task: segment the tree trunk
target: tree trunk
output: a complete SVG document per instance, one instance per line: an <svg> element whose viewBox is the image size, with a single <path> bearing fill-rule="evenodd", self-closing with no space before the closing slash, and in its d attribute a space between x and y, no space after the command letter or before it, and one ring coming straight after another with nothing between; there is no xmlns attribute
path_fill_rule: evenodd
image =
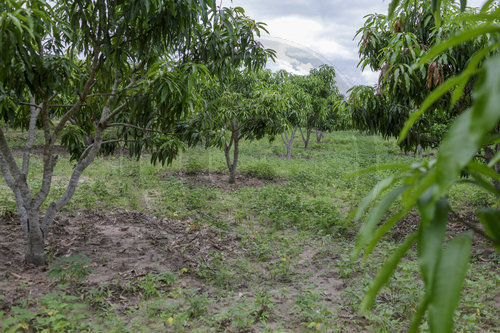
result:
<svg viewBox="0 0 500 333"><path fill-rule="evenodd" d="M236 171L239 155L239 141L240 139L239 134L239 130L233 122L232 127L233 130L229 144L225 144L224 147L225 157L229 172L229 184L235 184ZM233 161L231 162L230 152L232 147L233 149ZM233 146L234 144L234 149Z"/></svg>
<svg viewBox="0 0 500 333"><path fill-rule="evenodd" d="M291 159L291 150L292 150L296 132L298 126L295 126L292 130L291 135L289 138L286 132L285 132L281 134L282 140L284 142L287 152L287 159Z"/></svg>
<svg viewBox="0 0 500 333"><path fill-rule="evenodd" d="M417 149L419 158L423 158L423 149L420 144L418 144Z"/></svg>
<svg viewBox="0 0 500 333"><path fill-rule="evenodd" d="M323 138L325 134L323 131L316 130L315 132L317 143L320 143Z"/></svg>
<svg viewBox="0 0 500 333"><path fill-rule="evenodd" d="M304 142L304 148L307 149L309 143L312 130L313 129L307 128L306 133L306 138Z"/></svg>
<svg viewBox="0 0 500 333"><path fill-rule="evenodd" d="M497 144L494 148L494 149L489 148L491 147L486 147L484 148L485 152L485 157L488 163L494 158L496 154L500 153L500 144ZM499 162L494 165L493 164L493 169L496 173L500 173L500 162ZM500 191L500 183L497 179L493 179L493 184L496 189Z"/></svg>
<svg viewBox="0 0 500 333"><path fill-rule="evenodd" d="M303 128L299 128L304 144L304 148L307 149L308 147L309 142L312 129L308 128L306 128L306 134L305 136L302 130L302 129Z"/></svg>
<svg viewBox="0 0 500 333"><path fill-rule="evenodd" d="M28 229L27 246L25 256L25 262L29 264L33 264L37 266L45 264L45 260L44 245L45 242L44 235L40 227L38 211L35 211L30 213L27 221Z"/></svg>

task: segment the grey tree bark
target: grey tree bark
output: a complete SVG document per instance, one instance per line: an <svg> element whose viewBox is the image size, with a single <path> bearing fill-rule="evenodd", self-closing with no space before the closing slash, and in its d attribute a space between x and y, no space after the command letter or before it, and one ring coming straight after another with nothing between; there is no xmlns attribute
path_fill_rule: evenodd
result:
<svg viewBox="0 0 500 333"><path fill-rule="evenodd" d="M292 130L290 136L285 132L281 134L282 141L284 142L287 152L287 159L291 159L291 150L292 150L296 132L298 126L294 126Z"/></svg>
<svg viewBox="0 0 500 333"><path fill-rule="evenodd" d="M317 143L320 143L323 138L324 138L325 134L325 132L317 130L315 132Z"/></svg>
<svg viewBox="0 0 500 333"><path fill-rule="evenodd" d="M312 128L306 128L306 135L303 134L302 128L299 128L300 130L301 135L304 142L304 148L307 149L309 144L311 134L312 130Z"/></svg>
<svg viewBox="0 0 500 333"><path fill-rule="evenodd" d="M52 98L44 98L41 103L37 105L34 98L30 98L30 120L27 140L24 148L22 164L20 170L8 145L3 129L0 127L0 169L7 184L13 192L15 197L19 219L24 231L27 244L25 255L25 261L32 264L41 265L45 263L45 255L44 251L45 241L57 212L68 203L75 192L81 174L93 161L97 155L102 145L104 132L110 119L124 109L123 104L112 110L111 107L119 85L121 81L116 72L112 94L103 107L101 115L95 134L93 142L84 152L75 166L65 191L58 199L50 203L47 209L44 213L39 210L50 192L54 169L57 162L57 156L53 154L54 145L65 125L80 108L86 99L93 84L99 61L95 55L93 68L84 88L75 104L69 106L70 110L66 112L57 125L53 130L49 118L49 103ZM42 157L43 161L43 166L41 186L38 192L33 191L28 187L27 177L29 173L29 162L35 136L36 122L39 117L41 120L45 141Z"/></svg>
<svg viewBox="0 0 500 333"><path fill-rule="evenodd" d="M239 129L234 120L231 123L232 132L229 144L225 143L224 146L224 150L226 161L228 167L229 173L229 183L234 184L236 176L236 170L238 162L239 154L239 140L241 139ZM230 151L233 147L233 160L231 161Z"/></svg>

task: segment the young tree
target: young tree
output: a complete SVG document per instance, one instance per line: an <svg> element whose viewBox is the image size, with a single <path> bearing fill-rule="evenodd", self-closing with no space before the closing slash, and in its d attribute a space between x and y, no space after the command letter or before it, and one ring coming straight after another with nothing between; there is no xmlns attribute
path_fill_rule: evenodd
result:
<svg viewBox="0 0 500 333"><path fill-rule="evenodd" d="M287 99L282 96L280 91L273 88L272 72L266 70L254 71L247 69L229 72L226 77L207 87L207 106L204 112L199 113L196 117L195 123L204 122L206 127L202 136L208 137L212 144L219 144L223 147L229 174L229 183L235 183L236 173L239 157L239 145L241 140L250 140L259 139L267 135L272 137L282 132L286 125L280 111L286 108ZM216 129L222 129L223 133L215 133ZM217 134L222 134L222 141L220 138Z"/></svg>
<svg viewBox="0 0 500 333"><path fill-rule="evenodd" d="M276 105L276 112L282 116L282 121L285 125L284 129L281 135L282 140L286 148L287 154L286 152L287 159L291 159L291 152L297 130L304 124L305 115L309 113L312 107L311 104L311 98L297 83L297 77L285 71L280 71L275 74L275 81L272 88L277 91L281 96L282 99L280 104Z"/></svg>
<svg viewBox="0 0 500 333"><path fill-rule="evenodd" d="M111 150L118 144L127 144L132 155L139 156L144 147L152 152L152 161L169 162L174 158L182 142L176 135L177 123L202 104L195 88L196 82L212 73L216 75L228 67L244 65L250 68L264 65L269 54L254 38L264 26L245 16L243 9L217 8L215 1L134 0L113 2L103 0L66 2L60 1L46 2L42 0L24 1L9 0L0 4L0 116L11 126L28 130L28 135L22 161L18 164L4 134L4 129L0 127L0 168L6 182L15 195L19 218L27 239L26 262L38 265L45 263L44 243L55 215L72 197L82 173L102 150ZM48 205L43 213L42 208L50 192L54 168L57 162L54 146L59 141L69 148L75 164L64 194ZM43 172L41 182L37 187L34 180L29 181L29 162L36 128L41 128L44 136L43 154Z"/></svg>
<svg viewBox="0 0 500 333"><path fill-rule="evenodd" d="M489 39L484 36L478 36L445 51L431 61L418 67L413 66L429 48L439 44L457 31L471 29L479 24L479 21L464 21L460 19L464 14L460 12L459 6L450 1L443 1L444 10L439 26L433 14L430 1L403 1L392 7L393 11L390 17L379 14L369 15L363 27L356 33L361 36L359 46L360 64L363 69L368 66L373 70L380 72L377 88L358 87L351 93L353 124L359 129L379 134L385 137L397 137L402 129L406 119L422 105L427 96L448 78L463 72L473 55L487 45ZM472 101L471 92L474 81L466 82L462 95L456 99L450 94L446 94L434 102L426 116L419 119L406 138L400 145L403 150L408 151L418 148L437 147L452 119L469 107Z"/></svg>
<svg viewBox="0 0 500 333"><path fill-rule="evenodd" d="M323 65L318 68L312 69L308 75L301 78L298 82L307 94L311 95L312 107L306 116L304 124L306 133L304 134L300 128L300 130L304 143L304 148L308 148L309 141L313 130L317 129L319 142L323 136L322 132L329 131L330 122L328 120L329 113L333 110L331 101L342 98L336 86L335 77L335 71L334 67L327 65Z"/></svg>

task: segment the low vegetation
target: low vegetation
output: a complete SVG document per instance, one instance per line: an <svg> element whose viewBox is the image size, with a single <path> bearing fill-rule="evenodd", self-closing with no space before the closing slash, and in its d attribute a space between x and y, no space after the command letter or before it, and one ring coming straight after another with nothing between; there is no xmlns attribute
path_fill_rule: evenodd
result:
<svg viewBox="0 0 500 333"><path fill-rule="evenodd" d="M395 142L351 132L336 132L325 137L321 143L310 142L310 149L303 149L301 140L297 140L293 160L282 156L282 143L263 140L242 143L237 184L228 184L224 153L218 149L193 148L186 151L169 167L153 166L145 159L130 159L126 151L98 160L85 172L73 199L54 223L54 234L48 241L48 264L46 273L30 265L23 268L15 263L23 257L23 245L12 240L23 231L15 221L16 208L14 198L3 183L0 193L2 220L0 224L1 252L0 312L3 332L40 331L62 332L73 331L147 332L152 331L268 331L365 331L390 332L406 330L424 287L419 278L415 248L401 263L388 285L382 289L371 312L365 315L358 314L359 304L377 271L385 259L405 236L417 227L418 217L415 213L401 221L393 232L388 234L367 262L351 259L359 223L343 224L352 208L379 181L391 172L383 171L356 177L347 177L358 169L384 164L389 161L410 162L418 159L401 153ZM499 325L499 256L479 238L474 238L473 255L455 325L457 331L494 331ZM484 191L457 184L450 194L451 206L461 216L471 217L478 208L495 199ZM55 192L62 191L71 166L67 153L61 152L60 162L55 171ZM35 157L29 180L35 180L42 171L42 161ZM466 228L457 222L450 224L448 235L455 235ZM15 146L24 133L11 131L9 145ZM427 331L426 320L421 329Z"/></svg>

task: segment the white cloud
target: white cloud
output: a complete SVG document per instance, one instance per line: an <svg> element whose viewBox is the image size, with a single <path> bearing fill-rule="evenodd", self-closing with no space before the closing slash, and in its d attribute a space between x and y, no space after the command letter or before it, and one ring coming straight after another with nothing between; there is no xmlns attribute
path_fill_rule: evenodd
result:
<svg viewBox="0 0 500 333"><path fill-rule="evenodd" d="M354 84L373 84L377 82L378 74L367 69L363 72L355 67L359 61L357 43L359 39L353 40L355 33L364 23L364 16L373 13L387 13L390 0L284 0L221 0L223 6L241 6L251 18L266 23L271 36L288 42L297 44L327 59L327 63L332 64L347 77L347 81ZM287 63L291 58L278 60L280 64L272 65L296 73L300 71L309 71L308 66L297 63ZM485 0L468 0L469 6L481 6Z"/></svg>
<svg viewBox="0 0 500 333"><path fill-rule="evenodd" d="M320 21L309 18L294 15L290 16L274 18L266 21L271 36L289 40L307 47L319 53L328 58L339 57L346 59L358 58L353 52L332 38L329 28L322 24Z"/></svg>
<svg viewBox="0 0 500 333"><path fill-rule="evenodd" d="M361 74L365 82L364 83L364 84L369 85L374 85L378 80L380 74L379 72L375 72L367 68Z"/></svg>

